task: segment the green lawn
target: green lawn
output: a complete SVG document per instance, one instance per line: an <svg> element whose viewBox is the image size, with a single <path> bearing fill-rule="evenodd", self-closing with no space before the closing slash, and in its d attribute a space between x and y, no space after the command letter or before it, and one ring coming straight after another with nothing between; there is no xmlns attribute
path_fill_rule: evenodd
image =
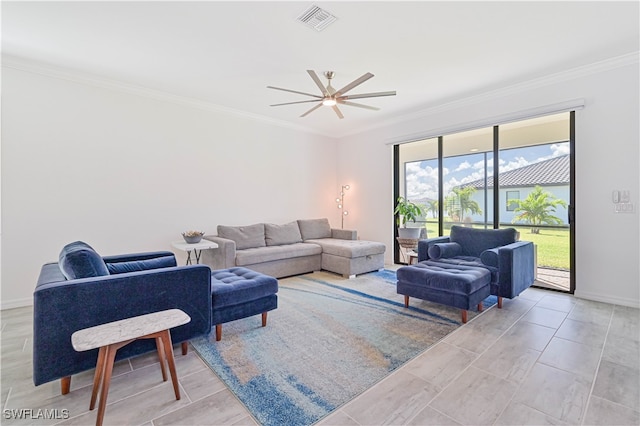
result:
<svg viewBox="0 0 640 426"><path fill-rule="evenodd" d="M564 269L569 270L569 229L547 228L540 229L540 234L531 234L529 226L524 226L508 225L517 229L520 233L520 240L525 241L532 241L537 247L537 266ZM438 236L438 226L437 222L426 222L427 235L429 238ZM448 229L450 229L450 224L445 224L445 234L448 234Z"/></svg>

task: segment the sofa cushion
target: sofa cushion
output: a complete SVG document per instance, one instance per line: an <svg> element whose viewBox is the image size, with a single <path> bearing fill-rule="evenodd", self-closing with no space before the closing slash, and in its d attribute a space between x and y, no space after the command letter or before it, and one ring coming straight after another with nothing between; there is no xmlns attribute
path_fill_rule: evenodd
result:
<svg viewBox="0 0 640 426"><path fill-rule="evenodd" d="M345 240L339 239L328 238L324 239L319 239L309 240L306 242L321 245L323 254L329 254L350 259L366 256L381 254L385 252L386 247L383 243L360 240Z"/></svg>
<svg viewBox="0 0 640 426"><path fill-rule="evenodd" d="M98 255L92 247L81 241L77 241L64 246L59 255L59 266L61 271L68 280L74 279L85 278L110 275L102 257Z"/></svg>
<svg viewBox="0 0 640 426"><path fill-rule="evenodd" d="M321 255L322 249L318 244L300 243L286 245L252 248L236 252L236 266L244 266L261 263L314 255Z"/></svg>
<svg viewBox="0 0 640 426"><path fill-rule="evenodd" d="M249 248L262 247L266 247L265 238L265 228L263 223L246 226L230 226L218 225L217 230L218 236L224 238L232 240L236 243L236 249L241 250Z"/></svg>
<svg viewBox="0 0 640 426"><path fill-rule="evenodd" d="M298 243L302 243L302 238L297 221L294 221L289 223L281 225L269 224L265 224L265 241L267 246L284 245Z"/></svg>
<svg viewBox="0 0 640 426"><path fill-rule="evenodd" d="M311 239L331 238L331 228L328 219L324 218L320 219L297 220L303 241Z"/></svg>
<svg viewBox="0 0 640 426"><path fill-rule="evenodd" d="M491 282L495 283L498 281L499 275L498 276L499 271L497 267L490 266L485 264L481 262L480 258L469 256L458 256L451 258L443 258L436 260L428 260L419 263L428 262L433 262L441 264L457 265L462 266L477 267L486 269L491 272Z"/></svg>
<svg viewBox="0 0 640 426"><path fill-rule="evenodd" d="M178 266L174 256L164 256L156 258L143 260L107 263L105 263L110 274L116 274L139 271Z"/></svg>
<svg viewBox="0 0 640 426"><path fill-rule="evenodd" d="M434 260L454 257L460 255L462 252L462 248L459 244L454 242L455 243L437 243L432 245L428 248L428 252L429 258Z"/></svg>

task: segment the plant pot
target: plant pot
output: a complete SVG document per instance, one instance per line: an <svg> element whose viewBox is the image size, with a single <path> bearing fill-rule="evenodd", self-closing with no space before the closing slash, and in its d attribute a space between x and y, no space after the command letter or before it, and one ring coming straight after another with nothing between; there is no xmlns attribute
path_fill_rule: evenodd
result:
<svg viewBox="0 0 640 426"><path fill-rule="evenodd" d="M401 227L399 228L398 229L398 237L404 239L417 239L420 237L421 229L423 228L407 228Z"/></svg>

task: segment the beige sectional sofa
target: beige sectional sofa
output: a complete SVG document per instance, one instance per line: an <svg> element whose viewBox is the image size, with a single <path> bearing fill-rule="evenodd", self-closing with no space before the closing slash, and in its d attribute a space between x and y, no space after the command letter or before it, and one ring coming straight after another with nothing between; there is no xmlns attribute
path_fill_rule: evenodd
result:
<svg viewBox="0 0 640 426"><path fill-rule="evenodd" d="M205 235L205 239L215 242L220 246L216 249L202 251L201 261L214 269L224 269L237 266L245 267L277 278L307 273L323 269L351 278L358 274L379 270L384 267L384 259L385 245L377 242L358 240L356 231L331 228L327 218L319 219L299 220L280 225L265 223L261 223L245 226L227 226L219 225L215 236Z"/></svg>

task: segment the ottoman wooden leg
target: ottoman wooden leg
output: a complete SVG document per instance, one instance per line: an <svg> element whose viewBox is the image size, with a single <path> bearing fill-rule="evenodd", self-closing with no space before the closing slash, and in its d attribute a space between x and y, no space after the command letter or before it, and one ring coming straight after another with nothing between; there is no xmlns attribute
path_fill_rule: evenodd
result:
<svg viewBox="0 0 640 426"><path fill-rule="evenodd" d="M186 341L181 343L182 355L187 355L188 351L188 341L187 343Z"/></svg>
<svg viewBox="0 0 640 426"><path fill-rule="evenodd" d="M462 309L461 312L462 323L467 323L467 310Z"/></svg>
<svg viewBox="0 0 640 426"><path fill-rule="evenodd" d="M500 308L501 310L502 306L503 299L502 297L498 297L497 304L498 308Z"/></svg>
<svg viewBox="0 0 640 426"><path fill-rule="evenodd" d="M478 312L482 312L483 310L483 302L479 302L477 306Z"/></svg>
<svg viewBox="0 0 640 426"><path fill-rule="evenodd" d="M404 304L407 309L409 306L409 297L410 296L406 295L404 297Z"/></svg>
<svg viewBox="0 0 640 426"><path fill-rule="evenodd" d="M267 312L263 312L262 315L262 327L265 327L267 324Z"/></svg>
<svg viewBox="0 0 640 426"><path fill-rule="evenodd" d="M222 324L216 324L215 328L216 330L216 341L220 341L221 340L222 332Z"/></svg>

